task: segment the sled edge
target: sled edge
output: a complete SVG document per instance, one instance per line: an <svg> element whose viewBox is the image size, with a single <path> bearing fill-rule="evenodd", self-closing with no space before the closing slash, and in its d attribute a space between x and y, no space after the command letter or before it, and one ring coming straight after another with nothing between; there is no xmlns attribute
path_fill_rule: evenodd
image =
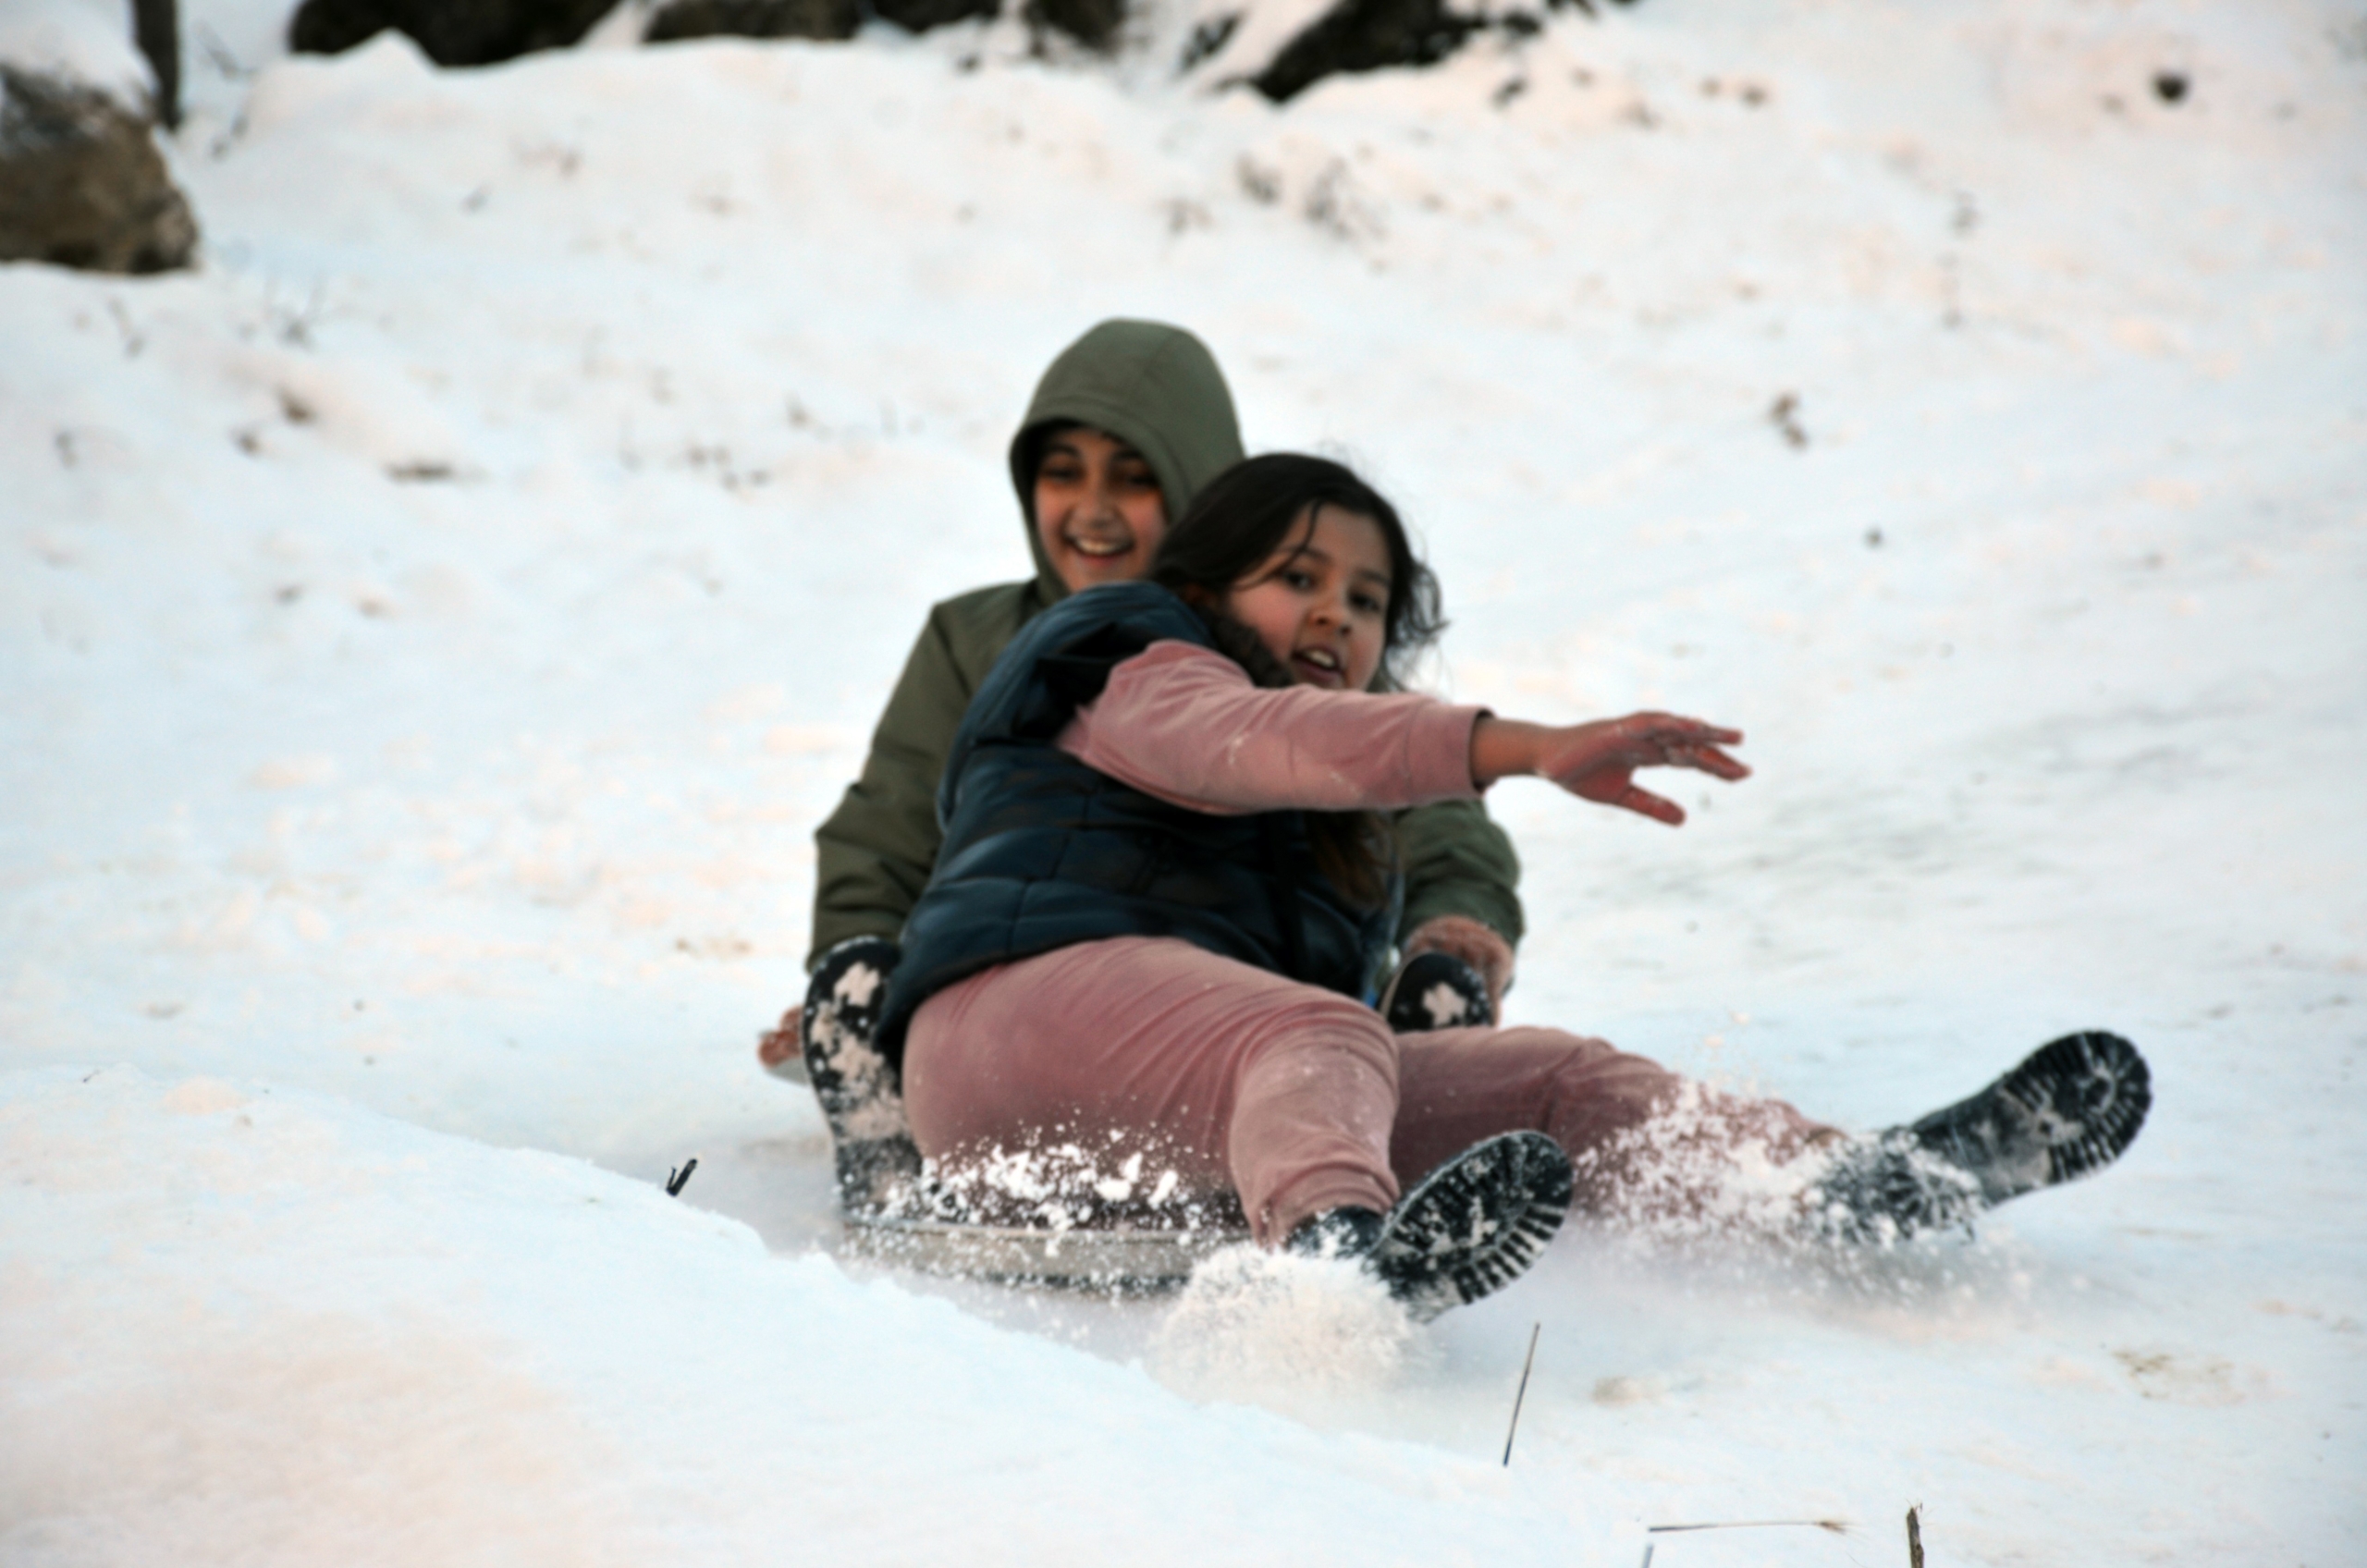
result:
<svg viewBox="0 0 2367 1568"><path fill-rule="evenodd" d="M850 1214L843 1222L851 1248L871 1259L929 1273L1078 1289L1147 1292L1179 1288L1201 1261L1221 1248L1251 1241L1249 1231L1225 1229L1175 1230L1000 1227Z"/></svg>

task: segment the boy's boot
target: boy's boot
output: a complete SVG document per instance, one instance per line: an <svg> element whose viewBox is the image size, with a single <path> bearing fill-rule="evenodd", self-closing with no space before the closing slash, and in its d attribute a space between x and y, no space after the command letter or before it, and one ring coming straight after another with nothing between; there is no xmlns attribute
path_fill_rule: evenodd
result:
<svg viewBox="0 0 2367 1568"><path fill-rule="evenodd" d="M1427 1322L1451 1307L1477 1300L1510 1283L1536 1261L1566 1216L1573 1195L1572 1164L1559 1145L1541 1133L1516 1132L1486 1140L1451 1159L1419 1182L1386 1216L1360 1207L1343 1207L1301 1223L1285 1243L1289 1251L1306 1256L1359 1259L1417 1321Z"/></svg>
<svg viewBox="0 0 2367 1568"><path fill-rule="evenodd" d="M901 955L896 943L865 936L840 942L825 953L811 979L803 1015L800 1041L804 1066L831 1133L841 1207L852 1216L875 1212L885 1207L896 1190L919 1175L922 1162L906 1121L894 1072L872 1044L886 999L888 978Z"/></svg>
<svg viewBox="0 0 2367 1568"><path fill-rule="evenodd" d="M1844 1145L1812 1194L1812 1223L1840 1240L1879 1243L1967 1222L1979 1213L2023 1194L2078 1179L2112 1162L2134 1141L2151 1104L2149 1067L2132 1044L2109 1032L2086 1032L2057 1038L1975 1096L1903 1126Z"/></svg>
<svg viewBox="0 0 2367 1568"><path fill-rule="evenodd" d="M1378 1005L1387 1025L1394 1034L1418 1033L1448 1028L1489 1026L1493 1018L1486 983L1468 963L1445 951L1430 950L1417 955L1400 966Z"/></svg>

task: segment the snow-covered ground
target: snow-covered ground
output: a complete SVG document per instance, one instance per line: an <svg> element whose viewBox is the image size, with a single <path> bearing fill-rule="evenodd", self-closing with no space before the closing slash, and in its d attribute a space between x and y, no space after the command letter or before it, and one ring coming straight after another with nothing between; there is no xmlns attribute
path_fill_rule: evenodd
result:
<svg viewBox="0 0 2367 1568"><path fill-rule="evenodd" d="M1839 1517L1848 1537L1802 1527L1651 1537L1657 1565L1903 1563L1902 1513L1919 1502L1933 1564L2367 1562L2367 18L2341 3L1654 1L1478 44L1437 70L1331 80L1283 109L1173 78L1148 44L1113 62L1030 60L1017 24L827 44L593 45L477 72L437 72L392 37L336 60L284 59L269 0L189 0L190 116L170 152L207 238L200 273L141 282L0 267L0 1562L1638 1562L1651 1523ZM1674 833L1507 786L1533 925L1513 1007L1867 1126L1952 1099L2063 1029L2119 1028L2154 1061L2154 1121L2119 1169L2005 1212L1981 1238L1836 1279L1575 1227L1530 1280L1407 1341L1336 1290L1116 1304L926 1280L840 1257L811 1098L758 1072L753 1041L801 989L810 849L930 599L1024 569L1001 448L1043 361L1095 318L1122 312L1191 325L1226 364L1253 447L1317 445L1361 462L1424 531L1449 593L1442 688L1539 718L1667 705L1743 726L1757 773ZM1543 1325L1516 1449L1497 1464L1529 1328Z"/></svg>

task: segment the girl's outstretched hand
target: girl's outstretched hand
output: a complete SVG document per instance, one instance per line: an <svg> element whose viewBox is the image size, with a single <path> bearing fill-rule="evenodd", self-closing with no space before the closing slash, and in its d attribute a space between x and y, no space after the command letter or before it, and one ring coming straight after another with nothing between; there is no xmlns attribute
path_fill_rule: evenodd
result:
<svg viewBox="0 0 2367 1568"><path fill-rule="evenodd" d="M1742 732L1686 717L1661 713L1639 713L1622 718L1554 728L1486 717L1475 728L1472 741L1473 777L1482 789L1501 778L1520 774L1541 776L1581 798L1634 811L1674 826L1683 824L1686 814L1675 802L1634 784L1634 771L1648 766L1685 766L1732 781L1748 777L1748 768L1720 748L1742 741Z"/></svg>

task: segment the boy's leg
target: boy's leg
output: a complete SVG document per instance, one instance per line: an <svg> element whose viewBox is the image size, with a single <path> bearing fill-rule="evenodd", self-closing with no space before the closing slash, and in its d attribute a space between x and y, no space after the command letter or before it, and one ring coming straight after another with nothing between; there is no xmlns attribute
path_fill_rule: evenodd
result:
<svg viewBox="0 0 2367 1568"><path fill-rule="evenodd" d="M1625 1053L1602 1041L1546 1028L1453 1029L1399 1036L1401 1104L1391 1148L1392 1168L1406 1184L1479 1139L1517 1129L1546 1133L1570 1155L1577 1171L1577 1204L1601 1207L1649 1162L1666 1163L1670 1155L1718 1145L1713 1155L1752 1140L1762 1144L1769 1158L1779 1163L1839 1135L1781 1101L1743 1099L1703 1089L1642 1057ZM1630 1135L1664 1115L1669 1122L1649 1138ZM1683 1162L1714 1169L1716 1160ZM1683 1105L1688 1115L1668 1116Z"/></svg>
<svg viewBox="0 0 2367 1568"><path fill-rule="evenodd" d="M1388 1151L1397 1107L1397 1043L1371 1011L1348 998L1171 939L1129 937L1073 946L978 974L931 998L914 1019L902 1063L905 1103L920 1148L940 1161L1058 1138L1097 1143L1114 1131L1201 1188L1233 1187L1260 1240L1276 1243L1306 1218L1345 1205L1387 1211L1399 1194Z"/></svg>

